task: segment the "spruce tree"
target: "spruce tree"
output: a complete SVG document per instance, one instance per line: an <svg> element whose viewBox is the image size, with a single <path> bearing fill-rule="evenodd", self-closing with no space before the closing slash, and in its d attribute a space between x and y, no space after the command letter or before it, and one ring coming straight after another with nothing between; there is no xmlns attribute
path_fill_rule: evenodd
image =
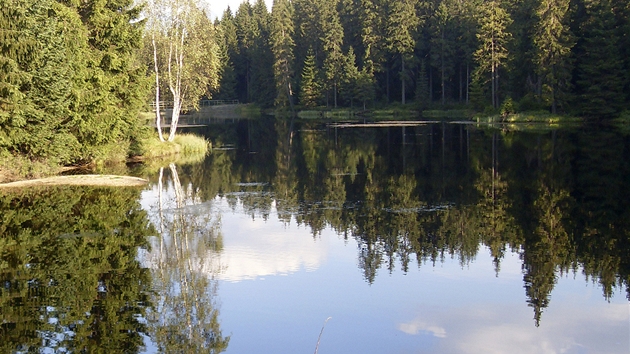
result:
<svg viewBox="0 0 630 354"><path fill-rule="evenodd" d="M614 117L621 111L624 102L623 89L623 63L621 59L615 28L615 20L610 0L585 0L585 16L580 29L580 39L576 46L577 99L576 105L579 109L578 114L583 115L593 120L601 120Z"/></svg>
<svg viewBox="0 0 630 354"><path fill-rule="evenodd" d="M423 110L427 108L430 102L429 97L429 86L426 68L425 60L423 59L420 63L416 85L415 100L420 109Z"/></svg>
<svg viewBox="0 0 630 354"><path fill-rule="evenodd" d="M272 20L271 45L274 56L274 71L277 94L275 102L277 106L285 106L289 105L293 108L293 94L292 82L294 53L293 55L294 45L293 39L294 31L292 16L292 6L290 0L274 0L272 11Z"/></svg>
<svg viewBox="0 0 630 354"><path fill-rule="evenodd" d="M431 52L432 66L436 68L440 75L441 101L444 105L446 100L447 82L453 74L453 65L454 59L453 57L455 49L454 40L452 37L455 33L453 26L453 16L451 12L454 7L442 0L431 18L430 25L432 30L431 43Z"/></svg>
<svg viewBox="0 0 630 354"><path fill-rule="evenodd" d="M557 113L558 105L562 105L567 102L567 96L570 91L570 84L572 65L571 50L574 44L573 36L568 26L568 19L569 0L542 0L537 10L538 22L536 29L534 40L536 52L535 61L537 65L537 71L543 80L544 86L543 94L551 104L552 113Z"/></svg>
<svg viewBox="0 0 630 354"><path fill-rule="evenodd" d="M484 3L478 26L477 37L479 46L475 52L475 57L477 64L477 84L485 85L488 81L490 85L491 104L495 109L499 107L499 99L498 90L501 68L508 58L508 49L507 45L511 35L507 30L512 21L508 13L497 0L490 0Z"/></svg>
<svg viewBox="0 0 630 354"><path fill-rule="evenodd" d="M254 40L258 35L258 28L253 18L253 11L250 2L242 2L238 8L234 17L234 23L236 32L237 46L236 55L233 59L237 80L237 89L240 102L250 102L251 88L251 81L252 63L255 59L252 55Z"/></svg>
<svg viewBox="0 0 630 354"><path fill-rule="evenodd" d="M79 127L79 137L84 149L85 154L95 156L101 153L101 149L117 148L122 137L136 134L139 122L137 116L145 98L145 68L137 58L142 42L144 23L140 20L140 9L133 0L93 0L78 3L75 11L79 13L86 30L90 54L86 58L91 69L86 80L89 87L84 92L82 99L84 124Z"/></svg>
<svg viewBox="0 0 630 354"><path fill-rule="evenodd" d="M401 101L404 105L406 101L406 83L410 66L413 59L412 55L416 44L416 30L420 23L420 20L417 15L415 5L415 0L392 0L388 2L389 8L389 14L387 20L386 40L388 49L397 56L401 64L400 74L401 84Z"/></svg>
<svg viewBox="0 0 630 354"><path fill-rule="evenodd" d="M299 100L301 105L307 107L313 107L317 106L317 103L320 96L320 91L321 89L318 82L317 73L317 69L315 61L315 57L312 49L310 49L305 59L302 71L300 83L300 91Z"/></svg>
<svg viewBox="0 0 630 354"><path fill-rule="evenodd" d="M326 92L333 94L333 104L336 108L338 104L337 97L340 83L343 75L344 55L342 51L343 39L343 29L341 25L339 15L335 4L336 0L321 0L323 5L321 9L322 13L320 19L321 26L323 34L322 45L324 52L324 57L323 68L326 81Z"/></svg>
<svg viewBox="0 0 630 354"><path fill-rule="evenodd" d="M344 57L343 74L340 87L341 94L343 99L347 102L349 102L351 107L353 107L356 95L358 88L358 84L360 73L357 67L356 62L356 56L353 47L350 47L347 54Z"/></svg>
<svg viewBox="0 0 630 354"><path fill-rule="evenodd" d="M273 70L274 56L270 46L271 24L271 15L267 10L267 8L263 0L257 0L252 9L252 17L257 26L257 35L253 40L253 44L251 52L252 57L251 72L251 90L250 99L255 102L264 107L272 106L277 95Z"/></svg>
<svg viewBox="0 0 630 354"><path fill-rule="evenodd" d="M78 128L82 126L86 117L81 114L81 97L85 86L85 78L90 72L85 58L90 55L84 27L77 13L69 8L50 0L35 2L20 0L10 0L0 5L0 24L2 28L0 51L0 135L0 154L6 151L36 159L44 158L63 164L88 159L87 155L82 155L81 137Z"/></svg>

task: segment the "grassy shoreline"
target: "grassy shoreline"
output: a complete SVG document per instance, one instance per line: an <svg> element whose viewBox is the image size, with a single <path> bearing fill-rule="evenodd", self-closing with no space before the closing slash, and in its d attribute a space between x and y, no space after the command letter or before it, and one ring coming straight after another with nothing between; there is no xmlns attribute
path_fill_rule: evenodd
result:
<svg viewBox="0 0 630 354"><path fill-rule="evenodd" d="M211 149L211 143L202 137L192 134L178 134L173 142L160 142L157 137L151 136L138 141L131 156L122 156L118 154L113 154L80 166L62 166L50 160L32 160L24 156L5 154L0 156L0 183L5 183L37 179L59 175L64 172L76 169L84 169L92 172L98 167L110 164L133 162L147 163L152 160L161 160L168 157L175 157L175 161L180 159L187 160L201 160Z"/></svg>

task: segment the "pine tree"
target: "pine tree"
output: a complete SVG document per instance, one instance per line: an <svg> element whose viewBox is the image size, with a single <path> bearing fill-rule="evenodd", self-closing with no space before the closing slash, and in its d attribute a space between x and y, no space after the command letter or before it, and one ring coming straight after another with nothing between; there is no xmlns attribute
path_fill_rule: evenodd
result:
<svg viewBox="0 0 630 354"><path fill-rule="evenodd" d="M427 108L430 102L429 97L429 87L427 74L425 60L421 60L419 69L418 74L418 78L416 83L416 87L415 100L420 109L423 110Z"/></svg>
<svg viewBox="0 0 630 354"><path fill-rule="evenodd" d="M431 52L432 66L438 69L440 76L441 98L442 104L445 104L446 98L447 82L453 74L453 57L455 48L452 37L455 33L453 26L453 16L450 9L455 8L451 4L447 5L445 1L441 1L438 6L431 19L432 34L431 39Z"/></svg>
<svg viewBox="0 0 630 354"><path fill-rule="evenodd" d="M568 26L568 16L569 0L542 0L537 10L539 20L537 25L534 40L536 51L535 61L538 66L537 70L547 88L543 94L549 96L548 100L551 104L552 113L556 114L559 104L561 105L567 101L566 97L570 89L570 83L572 67L571 50L574 44L573 37Z"/></svg>
<svg viewBox="0 0 630 354"><path fill-rule="evenodd" d="M361 102L363 106L363 110L366 110L367 102L374 100L375 96L374 82L374 78L373 74L370 69L366 65L359 73L357 80L355 96Z"/></svg>
<svg viewBox="0 0 630 354"><path fill-rule="evenodd" d="M285 106L289 105L293 108L292 70L294 57L293 54L294 44L293 40L294 30L292 19L292 6L289 0L274 0L272 11L272 31L270 39L275 61L273 65L276 85L277 95L275 102L277 106Z"/></svg>
<svg viewBox="0 0 630 354"><path fill-rule="evenodd" d="M623 0L612 0L613 10L616 16L616 34L618 38L620 54L623 61L623 73L625 85L624 86L626 105L630 105L630 2Z"/></svg>
<svg viewBox="0 0 630 354"><path fill-rule="evenodd" d="M86 80L92 87L87 89L82 99L85 111L84 116L85 124L81 125L80 133L86 155L95 155L100 148L107 148L106 145L116 148L121 137L132 135L138 130L138 112L144 103L145 93L144 89L145 69L137 58L142 42L144 23L139 21L141 8L134 5L134 0L103 0L101 1L85 1L78 4L76 10L82 17L82 21L86 29L90 51L88 58L89 64L94 69ZM88 146L93 146L97 150L92 151Z"/></svg>
<svg viewBox="0 0 630 354"><path fill-rule="evenodd" d="M341 94L345 101L349 102L351 107L353 107L356 95L358 88L358 84L360 73L356 65L356 58L353 47L350 47L347 54L344 59L343 74L340 87Z"/></svg>
<svg viewBox="0 0 630 354"><path fill-rule="evenodd" d="M390 51L398 56L401 63L400 77L401 81L401 102L405 105L406 97L406 83L408 76L408 68L405 67L405 63L412 62L412 56L416 43L415 33L420 22L416 12L414 0L392 0L388 3L389 7L389 14L387 18L387 27L386 34L387 46ZM411 66L408 63L407 67Z"/></svg>
<svg viewBox="0 0 630 354"><path fill-rule="evenodd" d="M65 6L49 0L34 3L23 0L11 0L0 5L0 22L2 29L0 52L0 144L0 155L3 150L33 158L48 158L58 163L68 163L83 159L76 127L83 124L80 99L85 77L89 72L85 57L90 56L83 25L77 13Z"/></svg>
<svg viewBox="0 0 630 354"><path fill-rule="evenodd" d="M321 89L318 83L317 76L317 69L315 61L315 57L312 48L306 56L302 71L300 86L300 94L299 96L300 104L306 107L312 107L316 106L321 93L320 92Z"/></svg>
<svg viewBox="0 0 630 354"><path fill-rule="evenodd" d="M594 120L608 119L618 114L622 109L624 100L623 91L623 63L620 56L618 41L615 31L615 21L610 0L585 0L585 15L580 30L580 39L576 46L577 99L576 106L580 108L578 113Z"/></svg>
<svg viewBox="0 0 630 354"><path fill-rule="evenodd" d="M323 36L322 41L322 45L324 52L324 57L323 68L326 81L326 92L332 92L334 108L338 106L337 97L339 87L343 74L343 70L344 56L342 51L343 39L343 30L335 4L336 0L321 0L323 5L320 20Z"/></svg>
<svg viewBox="0 0 630 354"><path fill-rule="evenodd" d="M251 66L251 88L250 99L255 102L264 107L272 106L277 95L274 79L273 62L274 64L274 56L270 46L271 24L271 15L267 10L267 8L263 0L257 0L252 9L252 17L257 26L257 36L254 38L251 53L253 60Z"/></svg>
<svg viewBox="0 0 630 354"><path fill-rule="evenodd" d="M240 101L245 102L251 102L250 97L252 91L251 86L252 63L255 59L252 55L254 40L258 35L258 28L253 18L253 10L249 2L242 2L238 8L234 17L234 23L236 31L237 46L236 55L233 59L237 80L237 89Z"/></svg>
<svg viewBox="0 0 630 354"><path fill-rule="evenodd" d="M477 34L477 38L479 42L479 46L475 53L475 57L477 64L478 78L484 80L477 83L483 84L490 82L491 103L494 109L499 108L499 101L498 90L501 66L508 60L508 53L507 44L511 36L507 29L512 21L509 15L497 0L490 0L484 4L479 22L479 26Z"/></svg>

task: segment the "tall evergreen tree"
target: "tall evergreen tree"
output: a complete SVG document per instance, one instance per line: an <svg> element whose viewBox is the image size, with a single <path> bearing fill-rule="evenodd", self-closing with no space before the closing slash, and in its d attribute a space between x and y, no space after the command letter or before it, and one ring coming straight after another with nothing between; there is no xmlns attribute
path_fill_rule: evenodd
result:
<svg viewBox="0 0 630 354"><path fill-rule="evenodd" d="M94 0L80 2L75 10L80 14L87 32L90 54L88 58L91 74L87 80L94 88L86 90L82 100L85 106L85 116L86 123L82 126L80 139L85 142L83 146L99 146L103 148L108 145L115 149L119 144L120 137L135 134L138 126L138 113L145 99L144 83L145 77L145 68L137 58L142 42L144 23L139 20L141 7L135 6L133 0ZM84 152L89 155L96 155L100 153L88 149Z"/></svg>
<svg viewBox="0 0 630 354"><path fill-rule="evenodd" d="M313 50L311 49L306 56L302 71L300 83L300 91L299 98L300 104L306 107L312 107L316 106L320 95L320 87L318 81L317 69Z"/></svg>
<svg viewBox="0 0 630 354"><path fill-rule="evenodd" d="M235 58L233 58L237 79L237 90L239 95L239 99L243 102L250 102L252 90L251 85L252 63L255 59L252 54L254 45L254 40L258 35L258 27L253 18L253 10L251 4L246 1L241 3L236 12L234 18L234 23L236 28L237 50Z"/></svg>
<svg viewBox="0 0 630 354"><path fill-rule="evenodd" d="M360 75L359 71L356 64L356 56L353 47L350 47L347 54L344 57L343 74L341 82L341 90L342 98L346 101L350 103L350 107L353 107L355 98L357 93Z"/></svg>
<svg viewBox="0 0 630 354"><path fill-rule="evenodd" d="M420 20L417 15L415 5L415 0L393 0L388 3L389 7L389 14L387 20L387 46L390 51L399 57L401 65L400 73L401 85L401 101L404 105L406 101L406 84L409 74L409 63L413 61L413 53L416 42L415 33L420 23ZM407 69L405 65L407 61Z"/></svg>
<svg viewBox="0 0 630 354"><path fill-rule="evenodd" d="M585 16L580 27L580 39L576 45L576 91L577 97L576 105L580 110L575 113L597 120L605 119L613 117L621 111L624 102L623 89L623 63L621 59L615 28L615 20L610 0L584 0Z"/></svg>
<svg viewBox="0 0 630 354"><path fill-rule="evenodd" d="M275 103L279 106L285 106L290 105L293 109L293 94L292 81L293 69L292 71L294 56L293 52L295 44L293 40L294 30L292 18L292 6L290 0L274 0L272 11L272 23L271 44L275 62L273 66L276 84L277 95Z"/></svg>
<svg viewBox="0 0 630 354"><path fill-rule="evenodd" d="M574 44L573 37L568 26L568 19L569 0L542 0L537 10L538 19L534 41L536 52L535 62L538 66L537 70L545 85L543 95L548 96L548 100L551 104L552 113L557 113L558 105L567 102L566 97L570 90L571 71L572 69L571 50Z"/></svg>
<svg viewBox="0 0 630 354"><path fill-rule="evenodd" d="M447 82L453 74L454 54L455 48L453 35L455 35L455 30L453 27L453 14L451 13L455 7L443 0L439 4L430 21L433 33L431 39L431 51L432 65L437 68L440 75L441 101L444 105L446 100Z"/></svg>
<svg viewBox="0 0 630 354"><path fill-rule="evenodd" d="M343 76L344 55L342 51L343 39L344 34L336 6L336 0L321 0L322 4L320 21L323 34L322 45L324 52L324 59L323 68L326 80L326 91L332 94L334 107L338 106L337 98L339 86Z"/></svg>
<svg viewBox="0 0 630 354"><path fill-rule="evenodd" d="M430 102L429 95L429 87L427 74L425 61L424 59L420 61L420 66L418 72L418 76L416 86L415 100L421 110L425 110Z"/></svg>
<svg viewBox="0 0 630 354"><path fill-rule="evenodd" d="M272 106L276 97L276 88L274 82L274 74L273 70L274 56L270 46L271 24L272 20L265 4L264 0L257 0L252 9L252 13L253 19L257 26L257 35L254 39L251 53L253 60L251 66L251 90L250 99L262 106Z"/></svg>
<svg viewBox="0 0 630 354"><path fill-rule="evenodd" d="M512 21L509 15L498 0L489 0L484 3L479 21L477 36L479 42L479 46L475 53L475 57L478 66L477 69L479 73L476 77L481 80L480 84L485 84L490 81L491 104L494 108L498 108L499 102L498 88L501 68L508 58L508 53L507 44L511 34L506 30Z"/></svg>

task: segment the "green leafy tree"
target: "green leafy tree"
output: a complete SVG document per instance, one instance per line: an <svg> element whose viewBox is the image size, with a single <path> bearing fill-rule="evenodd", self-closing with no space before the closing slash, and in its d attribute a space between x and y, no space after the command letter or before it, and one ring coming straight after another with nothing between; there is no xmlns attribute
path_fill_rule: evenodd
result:
<svg viewBox="0 0 630 354"><path fill-rule="evenodd" d="M161 85L159 81L158 72L165 72L161 79L165 81L170 93L173 107L168 141L173 141L176 133L180 115L185 106L185 102L196 108L200 99L204 96L210 96L210 92L216 89L219 85L220 53L215 32L214 26L195 0L180 0L169 2L162 0L155 0L147 5L148 27L153 49L153 65L156 78L156 93ZM160 110L159 99L156 103L156 110ZM159 121L160 114L155 117ZM160 132L160 139L164 140Z"/></svg>

